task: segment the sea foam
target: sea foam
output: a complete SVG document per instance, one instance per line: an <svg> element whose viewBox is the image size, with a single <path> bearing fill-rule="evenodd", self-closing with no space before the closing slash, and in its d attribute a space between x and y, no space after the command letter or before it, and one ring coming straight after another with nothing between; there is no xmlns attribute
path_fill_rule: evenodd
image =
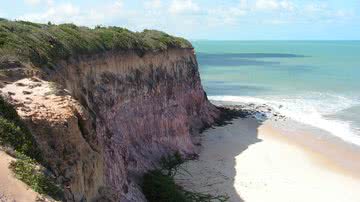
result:
<svg viewBox="0 0 360 202"><path fill-rule="evenodd" d="M360 100L327 93L307 93L306 95L288 96L276 96L260 97L238 96L209 96L210 100L235 103L244 103L265 104L270 106L283 115L301 123L315 127L323 130L346 141L360 146L360 136L358 135L359 131L355 128L351 128L351 123L343 120L333 118L329 118L329 116L334 115L339 112L360 104Z"/></svg>

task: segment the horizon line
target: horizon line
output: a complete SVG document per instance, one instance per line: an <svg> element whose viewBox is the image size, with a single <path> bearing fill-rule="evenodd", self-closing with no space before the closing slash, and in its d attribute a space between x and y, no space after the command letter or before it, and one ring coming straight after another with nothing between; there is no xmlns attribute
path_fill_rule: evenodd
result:
<svg viewBox="0 0 360 202"><path fill-rule="evenodd" d="M360 41L360 39L187 39L190 41Z"/></svg>

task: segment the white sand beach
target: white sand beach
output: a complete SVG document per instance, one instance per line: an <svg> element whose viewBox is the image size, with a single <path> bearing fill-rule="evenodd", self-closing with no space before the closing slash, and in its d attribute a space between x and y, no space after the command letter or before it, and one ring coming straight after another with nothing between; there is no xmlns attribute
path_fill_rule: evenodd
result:
<svg viewBox="0 0 360 202"><path fill-rule="evenodd" d="M178 183L190 190L207 193L215 195L226 194L230 197L230 201L265 202L360 202L360 154L359 149L340 142L333 142L325 138L319 138L312 134L290 134L275 127L273 122L269 121L261 123L251 118L233 120L233 124L209 130L203 133L201 150L199 160L189 161L184 164L184 168L188 170L192 176L185 174L178 174L176 178Z"/></svg>

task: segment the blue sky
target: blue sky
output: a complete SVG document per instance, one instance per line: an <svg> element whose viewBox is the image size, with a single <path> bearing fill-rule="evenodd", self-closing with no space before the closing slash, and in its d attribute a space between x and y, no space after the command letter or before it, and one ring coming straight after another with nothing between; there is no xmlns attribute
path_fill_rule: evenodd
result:
<svg viewBox="0 0 360 202"><path fill-rule="evenodd" d="M351 40L360 39L360 0L227 0L71 0L2 0L0 7L0 17L11 19L59 23L70 22L80 25L92 26L99 25L114 25L124 27L134 31L140 31L146 28L163 30L171 34L179 35L191 39L241 40L306 40L311 39L338 40L346 39Z"/></svg>

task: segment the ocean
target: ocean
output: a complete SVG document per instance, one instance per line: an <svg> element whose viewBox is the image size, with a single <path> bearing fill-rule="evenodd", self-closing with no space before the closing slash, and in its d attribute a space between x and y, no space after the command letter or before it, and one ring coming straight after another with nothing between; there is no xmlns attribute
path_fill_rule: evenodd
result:
<svg viewBox="0 0 360 202"><path fill-rule="evenodd" d="M222 101L236 103L245 103L266 104L271 106L284 115L296 121L325 131L346 141L360 146L360 41L205 41L192 41L196 51L203 86L210 100Z"/></svg>

